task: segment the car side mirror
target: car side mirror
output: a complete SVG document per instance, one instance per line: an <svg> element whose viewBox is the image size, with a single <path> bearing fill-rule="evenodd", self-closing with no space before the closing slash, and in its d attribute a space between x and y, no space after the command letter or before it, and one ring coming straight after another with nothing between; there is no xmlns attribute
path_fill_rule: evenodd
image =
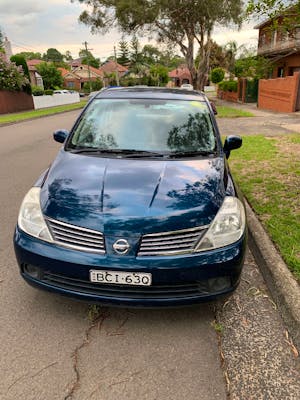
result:
<svg viewBox="0 0 300 400"><path fill-rule="evenodd" d="M64 143L69 134L69 131L65 129L59 129L61 130L56 130L53 134L53 136L54 140L60 143Z"/></svg>
<svg viewBox="0 0 300 400"><path fill-rule="evenodd" d="M231 150L237 149L241 147L242 145L242 138L239 136L229 135L231 136L226 137L223 148L225 154L227 159L229 158Z"/></svg>
<svg viewBox="0 0 300 400"><path fill-rule="evenodd" d="M219 114L218 113L215 103L212 101L210 101L210 104L214 114L215 115Z"/></svg>

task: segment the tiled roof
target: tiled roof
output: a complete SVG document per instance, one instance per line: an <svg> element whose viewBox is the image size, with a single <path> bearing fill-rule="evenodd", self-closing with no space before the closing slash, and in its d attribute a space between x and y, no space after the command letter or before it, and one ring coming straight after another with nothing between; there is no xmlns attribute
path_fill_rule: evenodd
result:
<svg viewBox="0 0 300 400"><path fill-rule="evenodd" d="M179 66L179 67L169 72L169 74L168 74L170 78L177 78L190 77L190 73L189 69L185 66Z"/></svg>
<svg viewBox="0 0 300 400"><path fill-rule="evenodd" d="M45 61L42 60L34 59L33 60L29 60L25 61L27 62L28 67L33 66L35 66Z"/></svg>
<svg viewBox="0 0 300 400"><path fill-rule="evenodd" d="M118 72L127 72L128 70L127 68L119 64L112 60L109 60L100 67L101 70L106 73L111 73L116 71L117 68Z"/></svg>

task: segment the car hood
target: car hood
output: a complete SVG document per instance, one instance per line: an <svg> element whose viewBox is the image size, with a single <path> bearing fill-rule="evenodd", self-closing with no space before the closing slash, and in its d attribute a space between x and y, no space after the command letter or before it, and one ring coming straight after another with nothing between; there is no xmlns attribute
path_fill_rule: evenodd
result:
<svg viewBox="0 0 300 400"><path fill-rule="evenodd" d="M209 224L215 216L223 201L225 194L226 170L223 157L179 160L128 159L108 158L65 152L63 148L50 168L41 190L41 206L44 214L49 217L73 224L101 231L108 235L139 235L143 233L159 232L182 229Z"/></svg>

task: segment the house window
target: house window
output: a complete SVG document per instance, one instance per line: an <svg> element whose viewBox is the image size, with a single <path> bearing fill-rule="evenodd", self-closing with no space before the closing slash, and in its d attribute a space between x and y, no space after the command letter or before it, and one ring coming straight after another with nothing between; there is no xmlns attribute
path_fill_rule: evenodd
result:
<svg viewBox="0 0 300 400"><path fill-rule="evenodd" d="M278 77L282 78L284 75L284 67L278 67L277 72L277 77Z"/></svg>
<svg viewBox="0 0 300 400"><path fill-rule="evenodd" d="M67 87L71 89L75 88L75 83L72 81L68 81L67 83Z"/></svg>

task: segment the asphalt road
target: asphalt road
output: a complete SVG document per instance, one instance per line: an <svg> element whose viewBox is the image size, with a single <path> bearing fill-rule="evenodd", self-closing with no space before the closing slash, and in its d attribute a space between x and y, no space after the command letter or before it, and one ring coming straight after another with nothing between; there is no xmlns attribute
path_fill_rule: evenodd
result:
<svg viewBox="0 0 300 400"><path fill-rule="evenodd" d="M94 324L91 320L91 313L88 305L39 291L28 286L19 276L12 244L12 238L19 207L23 196L54 157L60 145L52 140L52 132L59 128L69 128L78 111L21 123L0 128L0 172L1 194L0 223L0 371L0 400L37 400L90 399L117 400L164 399L207 400L226 399L226 387L221 366L217 335L212 324L215 318L213 307L208 304L186 309L155 311L145 310L101 309Z"/></svg>

